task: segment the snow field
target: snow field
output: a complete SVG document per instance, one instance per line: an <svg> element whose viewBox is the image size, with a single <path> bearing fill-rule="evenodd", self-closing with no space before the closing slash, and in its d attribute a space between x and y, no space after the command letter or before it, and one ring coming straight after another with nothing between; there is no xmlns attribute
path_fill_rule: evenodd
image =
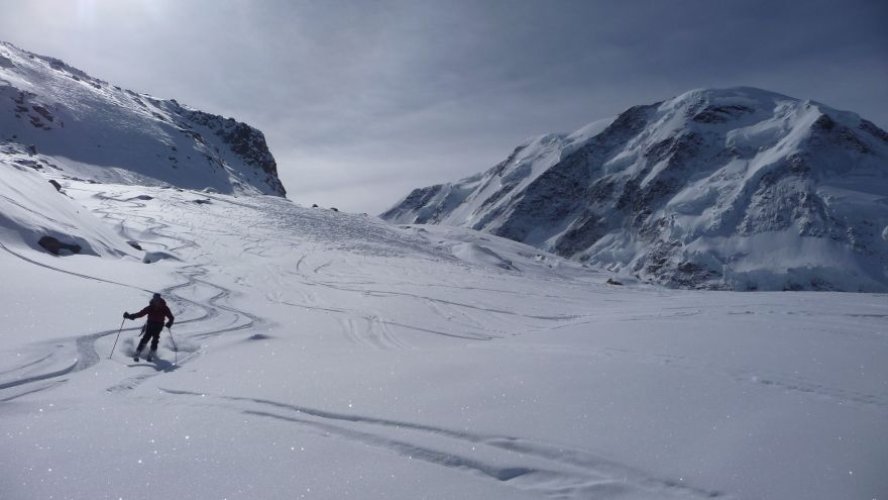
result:
<svg viewBox="0 0 888 500"><path fill-rule="evenodd" d="M0 363L0 490L10 498L682 498L881 498L888 485L880 466L888 460L887 300L879 294L685 292L632 284L605 286L607 276L514 242L460 229L422 226L394 227L372 218L306 208L276 197L236 197L165 189L66 182L65 191L125 240L135 240L148 252L165 252L177 258L144 265L136 251L118 259L84 256L52 257L21 245L0 250L0 267L16 284L0 288L4 309ZM153 290L163 292L177 318L173 331L178 353L164 329L158 364L134 363L128 358L140 322L127 322L112 360L108 358L123 312L143 307Z"/></svg>

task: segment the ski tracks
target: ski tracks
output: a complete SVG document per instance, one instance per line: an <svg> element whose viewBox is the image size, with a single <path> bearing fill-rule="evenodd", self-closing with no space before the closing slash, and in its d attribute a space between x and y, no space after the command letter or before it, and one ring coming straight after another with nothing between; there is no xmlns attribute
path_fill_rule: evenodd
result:
<svg viewBox="0 0 888 500"><path fill-rule="evenodd" d="M201 329L188 328L191 332L180 338L177 351L187 353L179 357L177 365L170 365L155 369L151 372L127 378L118 383L107 388L107 392L116 393L133 389L155 376L171 371L201 355L202 347L194 345L194 341L204 341L227 333L249 329L265 321L250 313L226 304L234 291L204 279L208 272L205 265L197 263L182 267L178 274L186 279L182 283L166 288L162 292L165 296L170 297L182 308L198 309L200 313L195 317L177 321L176 326L190 325L205 325ZM180 231L173 235L167 231L171 225L146 215L129 215L140 219L148 226L145 233L172 243L172 245L156 241L151 242L173 252L199 248L197 241L179 237L178 233L191 234L187 231ZM145 204L128 199L123 200L100 194L97 197L105 202L118 202L129 203L135 208L143 208ZM120 216L112 213L109 206L106 210L97 210L107 218L119 221L121 225L121 231L125 233L124 223Z"/></svg>
<svg viewBox="0 0 888 500"><path fill-rule="evenodd" d="M179 358L179 366L201 354L201 348L192 346L192 340L205 340L230 332L251 328L264 321L254 315L225 304L233 291L202 279L209 272L201 263L182 267L178 274L184 278L183 282L160 291L183 309L196 309L200 311L196 316L176 322L177 326L192 324L206 326L190 333L180 339L179 351L187 353ZM53 387L67 380L59 378L88 369L101 361L95 344L104 337L118 333L118 328L90 333L51 343L55 345L49 353L22 365L5 370L1 375L9 381L0 383L0 391L15 390L0 401L7 401ZM153 236L151 243L172 253L198 247L197 242L165 232L171 226L148 215L130 214L129 218L140 220L148 226L141 234ZM139 209L147 206L136 198L120 199L101 192L94 195L103 206L92 210L120 227L121 235L128 236L125 220L111 210L110 203L128 204L130 208ZM18 253L0 243L0 249L26 262L54 271L85 279L138 290L146 293L150 291L135 286L70 271L36 261ZM126 378L105 390L112 393L133 389L152 377L170 371L176 367L162 369ZM60 365L60 356L72 355L73 361ZM21 388L43 381L40 388ZM119 331L131 332L141 327L130 327ZM53 368L40 374L40 366Z"/></svg>
<svg viewBox="0 0 888 500"><path fill-rule="evenodd" d="M586 319L589 315L561 314L528 314L504 308L464 302L422 293L414 293L393 289L380 289L377 282L344 282L336 279L335 275L325 275L320 272L333 268L331 260L325 260L317 264L310 264L306 261L313 255L303 253L296 262L295 271L282 271L297 281L309 287L320 287L336 293L344 293L377 300L404 299L414 301L428 311L427 318L435 318L446 327L436 328L434 320L426 319L421 326L411 321L383 317L377 313L349 309L336 305L319 304L316 296L311 293L311 301L305 300L300 303L284 299L281 293L265 295L268 300L284 305L311 310L337 313L341 315L338 319L346 338L352 343L385 349L405 347L410 344L393 329L406 331L418 334L477 341L488 341L518 334L528 330L547 330L569 322ZM455 293L474 289L470 287L443 287L439 289Z"/></svg>
<svg viewBox="0 0 888 500"><path fill-rule="evenodd" d="M223 409L251 417L276 420L303 430L319 432L326 437L375 447L411 460L418 460L455 471L498 482L516 489L535 492L551 498L567 499L594 498L620 498L683 499L724 498L722 493L684 484L680 481L659 478L587 451L557 444L547 443L510 436L458 430L426 424L361 415L341 413L257 398L207 394L183 390L160 388L166 394L194 399L196 405Z"/></svg>
<svg viewBox="0 0 888 500"><path fill-rule="evenodd" d="M224 304L231 294L231 290L201 279L207 271L198 265L188 266L181 274L187 281L164 290L165 295L174 297L178 300L203 310L200 316L175 323L179 326L190 323L203 324L214 324L209 329L202 328L192 332L181 338L178 344L179 353L185 352L185 356L180 356L177 365L156 368L151 372L127 378L118 383L106 388L106 392L117 393L134 389L146 381L158 375L171 371L189 362L202 354L202 347L194 345L194 341L204 341L228 333L251 328L264 321L254 315ZM191 291L197 300L190 299L184 296L182 291Z"/></svg>
<svg viewBox="0 0 888 500"><path fill-rule="evenodd" d="M391 322L384 320L376 314L364 314L348 313L343 317L338 319L348 339L355 344L364 345L383 350L400 349L406 346L390 329Z"/></svg>

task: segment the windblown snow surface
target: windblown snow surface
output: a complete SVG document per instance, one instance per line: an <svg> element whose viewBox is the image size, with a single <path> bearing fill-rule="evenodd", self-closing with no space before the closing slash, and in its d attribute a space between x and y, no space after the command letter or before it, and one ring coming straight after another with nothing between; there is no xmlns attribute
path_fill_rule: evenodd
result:
<svg viewBox="0 0 888 500"><path fill-rule="evenodd" d="M304 207L275 196L237 197L183 190L63 181L60 194L38 172L1 165L21 178L0 185L5 220L0 249L0 496L4 499L269 499L273 498L362 499L700 499L883 499L888 491L888 296L875 294L672 291L628 281L622 286L604 284L609 277L518 243L469 230L431 226L393 226L372 218ZM171 333L164 331L158 361L134 363L130 357L141 322L125 321L112 357L122 313L141 309L155 290L165 295L177 319ZM34 233L74 224L91 253L55 257L32 246Z"/></svg>

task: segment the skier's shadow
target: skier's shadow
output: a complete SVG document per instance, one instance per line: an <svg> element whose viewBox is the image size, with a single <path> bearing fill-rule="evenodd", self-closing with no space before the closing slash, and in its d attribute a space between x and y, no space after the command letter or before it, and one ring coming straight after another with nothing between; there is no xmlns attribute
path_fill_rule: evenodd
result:
<svg viewBox="0 0 888 500"><path fill-rule="evenodd" d="M154 368L157 372L171 372L179 368L179 365L170 362L166 360L160 359L156 359L150 362L145 362L131 363L126 366L133 367L141 367L141 366Z"/></svg>

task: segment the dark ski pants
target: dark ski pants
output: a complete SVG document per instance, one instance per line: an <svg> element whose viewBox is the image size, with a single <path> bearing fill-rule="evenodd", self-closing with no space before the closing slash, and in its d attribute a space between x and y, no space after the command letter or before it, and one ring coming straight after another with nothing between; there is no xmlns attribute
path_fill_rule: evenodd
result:
<svg viewBox="0 0 888 500"><path fill-rule="evenodd" d="M145 330L139 343L137 349L137 353L142 351L147 344L150 339L151 341L151 351L156 351L159 341L159 337L164 325L162 322L150 322L146 322Z"/></svg>

